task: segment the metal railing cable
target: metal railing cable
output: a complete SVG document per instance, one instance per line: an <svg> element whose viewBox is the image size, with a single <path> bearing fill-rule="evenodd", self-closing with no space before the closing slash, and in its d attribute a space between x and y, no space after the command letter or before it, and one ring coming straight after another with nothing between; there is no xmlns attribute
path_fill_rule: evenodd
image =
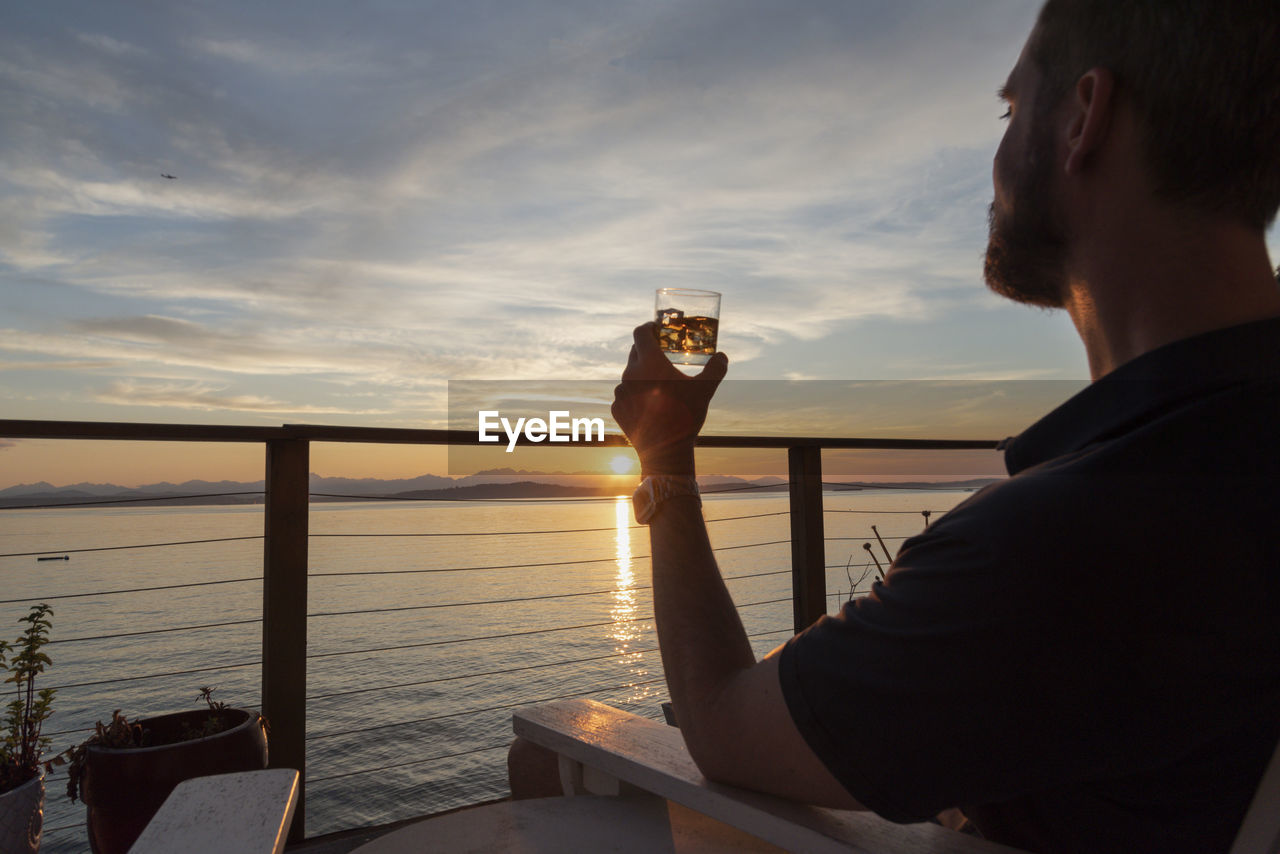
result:
<svg viewBox="0 0 1280 854"><path fill-rule="evenodd" d="M634 585L623 588L615 587L604 589L553 594L462 602L436 603L417 605L359 609L344 611L321 612L309 613L307 618L314 618L441 609L463 607L509 604L612 594L623 592L651 590L653 585ZM724 576L722 580L730 581L780 575L789 575L791 570L778 570L742 575Z"/></svg>
<svg viewBox="0 0 1280 854"><path fill-rule="evenodd" d="M940 514L946 511L940 511L930 510L926 511L920 510L873 510L851 509L824 508L823 513L835 513L869 515L913 515L918 516L925 512L932 514Z"/></svg>
<svg viewBox="0 0 1280 854"><path fill-rule="evenodd" d="M603 655L572 659L564 659L496 670L466 673L409 682L385 685L307 696L306 701L311 702L362 694L462 680L504 675L551 667L566 666L613 659L659 651L657 647L647 647L620 653L615 652Z"/></svg>
<svg viewBox="0 0 1280 854"><path fill-rule="evenodd" d="M451 645L491 640L499 640L526 636L609 626L614 626L619 624L652 621L652 616L647 616L564 626L560 626L491 635L441 640L426 641L397 645L349 650L342 650L320 653L310 653L306 655L307 660L362 654ZM742 604L737 606L739 610L751 607L792 601L790 596L782 598Z"/></svg>
<svg viewBox="0 0 1280 854"><path fill-rule="evenodd" d="M70 683L54 686L52 690L60 690L72 688L89 687L173 676L181 676L259 666L263 662L259 659L247 662L231 663L191 669L120 677L110 679L76 683Z"/></svg>
<svg viewBox="0 0 1280 854"><path fill-rule="evenodd" d="M604 527L569 529L506 531L421 532L321 533L309 533L310 538L374 538L389 537L393 538L444 537L520 536L554 534L616 532L620 527L613 525ZM769 517L790 515L788 510L774 512L725 517L704 520L706 524L731 521L748 520ZM622 530L636 530L647 529L648 525L627 525Z"/></svg>
<svg viewBox="0 0 1280 854"><path fill-rule="evenodd" d="M261 576L252 577L206 581L100 591L56 595L37 597L42 600L47 601L147 592L161 591L239 583L256 582L262 582ZM33 600L29 597L9 600L0 600L0 605L26 603Z"/></svg>
<svg viewBox="0 0 1280 854"><path fill-rule="evenodd" d="M189 494L170 496L164 495L139 497L98 499L69 502L48 503L27 505L0 505L0 511L59 508L137 503L145 502L157 505L178 501L185 501L193 499L256 495L266 495L264 490L221 493Z"/></svg>
<svg viewBox="0 0 1280 854"><path fill-rule="evenodd" d="M615 625L622 623L646 622L652 620L652 616L646 616L566 626L561 626L484 636L419 642L381 647L307 654L307 659L331 658L347 655L363 654L459 644L489 640L499 640L517 637ZM205 667L130 676L53 686L55 690L71 688L90 687L149 679L246 668L261 665L260 659L247 662L228 663ZM739 609L791 601L790 597L740 604Z"/></svg>
<svg viewBox="0 0 1280 854"><path fill-rule="evenodd" d="M390 728L405 727L463 716L473 715L534 704L606 693L665 682L665 676L654 679L637 682L630 682L605 688L596 688L586 691L579 691L548 697L523 700L491 706L445 713L411 720L390 722L385 724L363 725L357 728L312 735L308 737L307 741L317 741L351 734L355 732L366 733Z"/></svg>
<svg viewBox="0 0 1280 854"><path fill-rule="evenodd" d="M653 589L651 585L635 585L627 587L532 596L462 602L436 603L421 605L360 609L345 611L308 613L308 618L313 618L384 613L518 603L611 594L626 591L637 591ZM258 624L262 622L261 618L192 625L186 625L93 636L81 636L66 638L56 638L46 643L51 644L64 644L88 641L115 640L124 638ZM778 570L743 575L723 576L726 581L790 574L790 570Z"/></svg>
<svg viewBox="0 0 1280 854"><path fill-rule="evenodd" d="M262 618L251 619L194 625L188 625L128 632L119 632L108 635L88 636L80 636L68 638L60 638L48 641L46 645L61 644L90 641L113 640L124 638L210 629L244 625L261 624Z"/></svg>
<svg viewBox="0 0 1280 854"><path fill-rule="evenodd" d="M612 532L618 530L617 526L594 528L524 531L411 532L331 533L309 533L309 538L417 538L440 537L521 536L555 534ZM264 540L264 535L246 535L242 536L164 542L77 548L54 548L37 551L0 554L0 558L24 557L62 554L85 553L253 540ZM789 515L788 510L769 513L752 514L705 520L707 524ZM637 530L647 527L642 525L630 525L625 530Z"/></svg>
<svg viewBox="0 0 1280 854"><path fill-rule="evenodd" d="M461 567L450 567L392 570L358 570L335 572L311 573L309 578L343 577L385 575L403 575L478 571L552 567L614 562L618 559L616 554L608 557L567 561ZM715 552L759 547L782 544L790 544L791 540L787 539L727 546L716 547ZM629 558L633 561L648 559L651 555L639 555Z"/></svg>
<svg viewBox="0 0 1280 854"><path fill-rule="evenodd" d="M573 659L561 659L530 665L525 665L489 671L467 673L410 682L376 686L346 691L308 696L306 700L310 702L340 697L395 689L514 673L557 666L566 666L618 658L627 658L631 656L659 651L657 647L647 647L619 653L615 652L604 655ZM49 731L44 734L52 737L93 731L91 726L64 730ZM748 634L748 639L793 632L788 628ZM80 687L80 685L65 685L60 687ZM186 675L185 673L160 675Z"/></svg>
<svg viewBox="0 0 1280 854"><path fill-rule="evenodd" d="M447 682L509 674L551 667L572 665L632 656L660 651L656 646L575 659L560 659L552 661L488 671L460 674L402 683L398 683L309 696L305 699L309 702L339 697ZM792 628L747 634L749 639L784 633L792 633Z"/></svg>
<svg viewBox="0 0 1280 854"><path fill-rule="evenodd" d="M568 501L576 503L593 503L616 502L619 497L628 497L633 487L628 487L625 495L614 493L603 495L553 495L530 497L435 496L382 495L323 493L310 492L308 496L355 501L366 501L419 502L428 501L494 503L517 503L540 502L551 500ZM742 486L722 488L714 484L702 490L703 496L712 496L718 494L770 490L783 493L788 485L784 482L768 484L750 484Z"/></svg>
<svg viewBox="0 0 1280 854"><path fill-rule="evenodd" d="M445 754L374 768L369 768L318 777L307 777L306 784L313 785L332 780L341 779L357 775L392 770L404 767L466 756L501 749L508 749L511 743L507 741L499 744Z"/></svg>
<svg viewBox="0 0 1280 854"><path fill-rule="evenodd" d="M0 554L0 558L96 552L191 545L253 540L261 540L265 537L261 534L242 536L153 543L62 549L50 549L39 551Z"/></svg>
<svg viewBox="0 0 1280 854"><path fill-rule="evenodd" d="M551 566L564 566L617 561L617 555L609 557L574 561L559 561L536 563L446 568L432 568L412 570L378 570L311 573L310 578L370 575L415 574L507 569L536 568ZM171 590L236 583L261 582L261 576L120 589L36 597L50 601L68 599ZM789 539L716 547L716 551L751 548L790 543ZM0 605L25 603L31 601L31 597L0 600ZM632 556L632 561L646 559L649 555Z"/></svg>
<svg viewBox="0 0 1280 854"><path fill-rule="evenodd" d="M885 489L894 489L906 491L935 492L974 491L980 487L969 485L953 485L949 482L945 481L923 484L919 483L907 484L899 484L891 482L874 482L870 481L852 482L836 482L822 481L822 487L832 489L845 488L841 491L867 491ZM991 476L990 480L995 481L1005 479ZM982 480L986 478L973 478L969 480Z"/></svg>

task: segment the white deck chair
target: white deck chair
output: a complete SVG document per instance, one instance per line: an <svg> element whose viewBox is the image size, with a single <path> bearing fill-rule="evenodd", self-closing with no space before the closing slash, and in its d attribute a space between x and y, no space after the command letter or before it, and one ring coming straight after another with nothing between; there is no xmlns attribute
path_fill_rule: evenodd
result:
<svg viewBox="0 0 1280 854"><path fill-rule="evenodd" d="M231 852L239 854L280 854L283 850L298 798L298 771L291 769L264 769L252 771L197 777L179 783L130 849L130 854L209 854Z"/></svg>
<svg viewBox="0 0 1280 854"><path fill-rule="evenodd" d="M514 716L515 733L560 755L562 783L567 793L617 794L636 789L651 792L794 852L889 852L905 854L916 852L973 852L977 854L1012 853L1015 849L966 836L932 824L896 825L870 814L810 807L706 781L692 761L677 730L590 700L570 700L519 710ZM1229 854L1280 854L1280 749L1278 744Z"/></svg>

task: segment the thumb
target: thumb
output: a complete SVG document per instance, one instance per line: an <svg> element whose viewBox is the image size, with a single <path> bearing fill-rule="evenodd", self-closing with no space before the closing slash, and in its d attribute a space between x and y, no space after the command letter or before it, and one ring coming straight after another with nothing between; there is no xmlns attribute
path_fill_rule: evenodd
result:
<svg viewBox="0 0 1280 854"><path fill-rule="evenodd" d="M728 358L723 352L717 352L710 357L710 359L703 369L696 375L696 379L704 381L709 381L713 383L718 384L727 373L728 363Z"/></svg>

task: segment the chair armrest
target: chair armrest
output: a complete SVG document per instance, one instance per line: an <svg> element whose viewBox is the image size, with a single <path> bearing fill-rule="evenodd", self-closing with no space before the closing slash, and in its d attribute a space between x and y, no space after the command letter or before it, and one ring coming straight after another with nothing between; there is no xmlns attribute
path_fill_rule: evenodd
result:
<svg viewBox="0 0 1280 854"><path fill-rule="evenodd" d="M199 777L179 783L130 849L130 854L211 854L234 851L243 854L277 854L282 853L299 794L298 771L291 769L267 769Z"/></svg>
<svg viewBox="0 0 1280 854"><path fill-rule="evenodd" d="M562 756L562 776L575 781L573 772L565 773L565 760L591 770L582 772L575 779L586 781L614 778L624 784L652 793L716 819L787 850L848 854L852 852L918 854L1012 854L1015 849L960 834L934 824L895 825L870 813L819 808L707 781L687 753L679 730L590 700L570 700L520 709L512 716L515 733ZM608 791L598 784L584 786L591 791Z"/></svg>

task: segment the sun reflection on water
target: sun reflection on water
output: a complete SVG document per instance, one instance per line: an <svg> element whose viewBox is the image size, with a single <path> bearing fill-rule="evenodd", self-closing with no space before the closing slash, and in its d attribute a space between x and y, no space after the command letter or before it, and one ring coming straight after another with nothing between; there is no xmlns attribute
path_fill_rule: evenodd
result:
<svg viewBox="0 0 1280 854"><path fill-rule="evenodd" d="M644 653L634 651L641 643L648 623L639 619L639 610L631 545L631 504L628 498L619 496L615 505L615 554L616 574L610 618L614 621L609 635L614 642L615 652L622 656L619 660L631 679L625 702L637 702L655 695L654 686L634 684L652 679L652 674L646 664Z"/></svg>

